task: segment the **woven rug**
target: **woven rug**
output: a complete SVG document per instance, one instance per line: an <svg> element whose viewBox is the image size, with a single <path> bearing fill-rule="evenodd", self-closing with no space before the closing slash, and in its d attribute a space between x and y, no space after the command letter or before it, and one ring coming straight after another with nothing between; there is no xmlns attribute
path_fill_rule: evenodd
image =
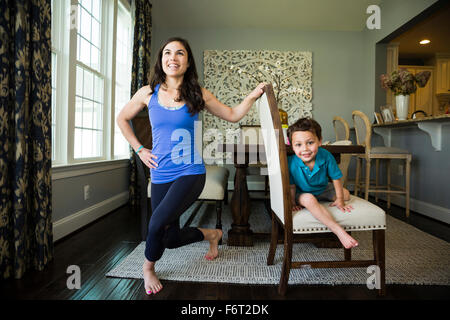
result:
<svg viewBox="0 0 450 320"><path fill-rule="evenodd" d="M223 245L219 246L219 257L212 261L207 261L204 257L210 244L206 241L200 242L175 249L166 249L161 259L156 264L155 268L160 279L179 281L251 284L279 284L283 254L283 245L278 245L273 266L267 266L266 261L269 248L269 240L256 240L253 247L236 247L226 245L227 233L231 226L231 214L228 206L224 206L222 217L224 234ZM387 215L386 246L386 284L427 285L450 285L450 243L423 232L399 220ZM300 268L290 270L289 284L319 284L330 285L353 284L366 284L368 277L374 272L368 273L367 268L323 269ZM142 242L112 270L105 275L109 277L143 279L142 268L144 256L145 242ZM343 249L331 249L317 248L311 243L294 244L293 253L293 260L343 260ZM251 214L249 223L253 232L270 232L270 220L262 201L253 201ZM371 232L352 232L352 236L358 239L360 246L352 250L352 259L373 259ZM215 225L215 207L203 204L191 225L203 227L211 227ZM183 214L182 221L192 211L195 204Z"/></svg>

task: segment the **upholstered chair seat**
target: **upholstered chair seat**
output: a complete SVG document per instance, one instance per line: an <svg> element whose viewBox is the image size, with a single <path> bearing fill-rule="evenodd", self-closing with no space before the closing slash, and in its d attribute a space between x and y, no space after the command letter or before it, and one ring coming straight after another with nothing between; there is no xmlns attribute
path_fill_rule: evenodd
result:
<svg viewBox="0 0 450 320"><path fill-rule="evenodd" d="M206 178L205 185L202 192L199 197L199 200L224 200L226 193L229 174L229 170L227 168L218 166L212 166L206 165ZM147 191L148 193L148 197L151 197L151 182L149 182Z"/></svg>
<svg viewBox="0 0 450 320"><path fill-rule="evenodd" d="M386 219L384 210L377 206L363 199L351 195L349 200L345 203L352 206L353 210L349 212L343 212L336 207L330 207L331 202L321 202L321 204L327 208L338 224L342 226L347 231L360 231L367 230L386 229ZM298 234L320 233L327 232L331 232L328 228L319 221L306 209L302 209L293 213L293 233Z"/></svg>

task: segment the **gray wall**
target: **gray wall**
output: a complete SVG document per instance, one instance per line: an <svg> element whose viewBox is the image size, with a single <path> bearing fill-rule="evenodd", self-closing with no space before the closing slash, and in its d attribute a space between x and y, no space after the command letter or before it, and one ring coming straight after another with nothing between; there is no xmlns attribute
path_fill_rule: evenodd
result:
<svg viewBox="0 0 450 320"><path fill-rule="evenodd" d="M106 161L101 163L61 167L52 169L52 217L54 237L55 242L76 230L123 205L128 202L129 166L129 160L119 160L117 161ZM90 199L84 200L84 186L90 185Z"/></svg>
<svg viewBox="0 0 450 320"><path fill-rule="evenodd" d="M322 124L324 140L334 139L334 133L331 122L334 115L339 115L350 120L351 111L355 109L368 110L368 106L364 106L365 97L364 92L365 87L364 82L354 76L359 75L364 65L364 57L361 53L364 49L364 40L362 32L302 32L294 30L228 29L205 30L201 29L159 29L158 26L153 26L152 58L154 59L161 44L168 38L172 36L180 36L188 39L193 51L200 79L203 80L203 50L250 50L311 51L313 55L313 117Z"/></svg>

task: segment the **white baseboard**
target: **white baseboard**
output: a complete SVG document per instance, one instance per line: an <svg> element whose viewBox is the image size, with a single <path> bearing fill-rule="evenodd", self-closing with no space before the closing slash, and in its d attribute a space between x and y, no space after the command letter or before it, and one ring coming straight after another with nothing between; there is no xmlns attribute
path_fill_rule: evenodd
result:
<svg viewBox="0 0 450 320"><path fill-rule="evenodd" d="M410 210L421 214L440 221L450 224L450 209L443 207L439 206L416 199L410 198ZM391 203L399 206L405 208L405 197L400 195L391 195ZM386 195L382 194L378 197L386 201Z"/></svg>
<svg viewBox="0 0 450 320"><path fill-rule="evenodd" d="M86 208L67 217L61 219L57 221L53 222L53 241L56 241L75 231L123 205L129 200L129 192L127 191L105 200L90 207Z"/></svg>

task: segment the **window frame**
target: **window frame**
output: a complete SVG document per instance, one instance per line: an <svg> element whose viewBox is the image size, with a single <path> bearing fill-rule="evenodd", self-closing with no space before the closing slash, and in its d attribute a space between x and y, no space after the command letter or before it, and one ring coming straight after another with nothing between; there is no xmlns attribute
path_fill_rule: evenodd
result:
<svg viewBox="0 0 450 320"><path fill-rule="evenodd" d="M99 162L126 159L122 157L115 157L114 152L115 101L116 38L117 34L117 18L119 2L130 13L131 23L135 23L131 5L126 0L103 0L101 11L101 38L100 65L99 72L77 60L77 27L75 23L78 19L78 0L52 0L56 12L52 17L52 29L61 30L52 36L52 52L56 52L56 86L55 135L51 142L55 144L55 153L52 167L63 167L78 166L84 163L88 164ZM76 75L77 65L101 76L104 80L103 89L102 149L100 157L74 158L75 132L76 90Z"/></svg>

